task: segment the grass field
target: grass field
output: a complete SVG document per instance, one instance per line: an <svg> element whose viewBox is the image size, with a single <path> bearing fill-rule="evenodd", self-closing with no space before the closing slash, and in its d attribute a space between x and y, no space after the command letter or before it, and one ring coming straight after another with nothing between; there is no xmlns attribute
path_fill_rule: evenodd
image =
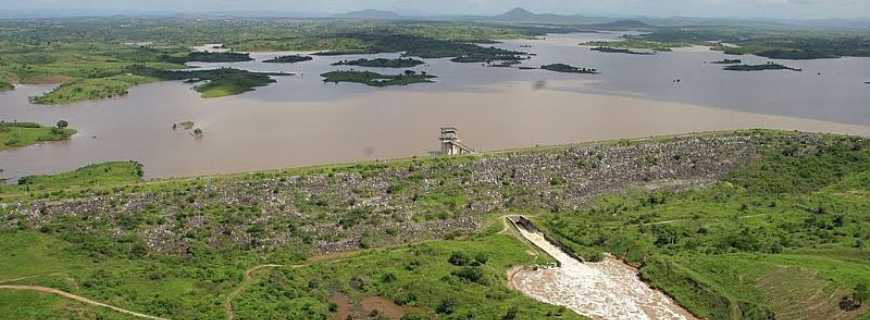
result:
<svg viewBox="0 0 870 320"><path fill-rule="evenodd" d="M371 251L351 258L314 264L303 268L277 268L260 273L257 283L237 302L239 319L254 319L265 314L270 309L298 310L298 304L309 304L309 313L291 316L298 319L329 319L333 292L342 292L357 304L367 297L382 297L394 302L408 316L417 315L424 319L501 319L513 311L515 319L581 319L576 314L562 308L540 304L506 287L506 273L513 266L549 262L540 256L530 256L526 251L530 248L510 235L488 234L468 239L432 242L393 249ZM456 263L451 257L467 257L468 263ZM264 304L263 300L285 305L286 307ZM293 299L274 299L275 296L289 296Z"/></svg>
<svg viewBox="0 0 870 320"><path fill-rule="evenodd" d="M369 298L383 298L411 319L502 319L511 313L515 319L583 319L570 310L538 303L506 287L506 273L512 266L549 263L545 255L529 255L529 247L514 237L495 233L501 228L501 222L472 238L430 242L393 248L371 250L348 256L323 259L304 264L300 254L291 250L260 257L242 252L202 252L192 259L141 256L136 254L135 244L122 239L116 242L85 236L66 237L60 232L41 233L25 232L0 234L0 249L5 253L0 262L0 281L31 276L14 282L56 288L142 313L181 319L221 319L226 312L220 305L241 285L246 269L261 263L279 264L283 267L264 268L252 274L251 282L230 302L236 319L331 319L337 308L334 296L337 291L346 295L350 304L359 304ZM18 319L56 318L115 319L124 318L112 312L40 294L0 290L0 313L16 315ZM372 313L358 310L353 313L364 318ZM464 257L464 262L456 262L452 257Z"/></svg>
<svg viewBox="0 0 870 320"><path fill-rule="evenodd" d="M73 129L61 129L46 127L33 123L0 123L0 151L7 149L26 146L43 142L57 141L66 140L77 131Z"/></svg>

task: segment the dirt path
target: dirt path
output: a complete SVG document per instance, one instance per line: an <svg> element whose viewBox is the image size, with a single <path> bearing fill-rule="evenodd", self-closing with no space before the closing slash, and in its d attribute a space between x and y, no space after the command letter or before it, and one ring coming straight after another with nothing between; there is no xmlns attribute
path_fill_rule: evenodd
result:
<svg viewBox="0 0 870 320"><path fill-rule="evenodd" d="M312 257L301 264L292 265L270 264L257 265L245 271L243 279L237 288L226 297L223 305L225 313L225 318L228 320L234 320L235 316L232 301L242 293L253 283L255 273L260 270L274 268L286 268L295 269L307 267L313 264L322 262L343 260L344 259L355 256L358 252L345 252L329 255Z"/></svg>
<svg viewBox="0 0 870 320"><path fill-rule="evenodd" d="M254 273L259 270L269 268L273 268L284 267L284 265L274 264L266 264L253 267L245 271L243 279L239 286L235 290L229 294L225 300L223 305L225 313L226 320L233 320L235 316L232 304L232 300L242 293L252 282ZM298 267L297 265L292 267Z"/></svg>
<svg viewBox="0 0 870 320"><path fill-rule="evenodd" d="M37 286L21 285L0 285L0 289L26 291L33 291L56 295L68 299L77 301L82 303L96 306L110 309L117 312L137 317L155 320L167 320L169 319L144 314L109 305L70 293L63 291L51 288ZM7 280L6 282L17 280L15 279L11 280Z"/></svg>
<svg viewBox="0 0 870 320"><path fill-rule="evenodd" d="M293 269L307 267L313 264L322 262L343 260L355 256L364 251L358 251L356 252L347 252L330 255L313 257L305 261L305 263L293 265L269 264L258 265L250 268L245 271L242 281L237 288L230 293L225 299L223 305L226 320L235 320L235 315L232 302L236 298L241 294L253 283L255 273L263 269L278 268L289 268ZM51 288L35 286L15 285L0 285L0 289L28 291L34 291L52 294L65 298L88 304L107 308L122 313L142 318L158 320L169 320L167 319L143 314L102 303L91 300L74 294ZM508 215L499 217L503 224L503 229L498 233L509 233L513 230L507 221ZM18 281L38 277L40 275L35 275L12 279L0 280L0 284L5 283Z"/></svg>

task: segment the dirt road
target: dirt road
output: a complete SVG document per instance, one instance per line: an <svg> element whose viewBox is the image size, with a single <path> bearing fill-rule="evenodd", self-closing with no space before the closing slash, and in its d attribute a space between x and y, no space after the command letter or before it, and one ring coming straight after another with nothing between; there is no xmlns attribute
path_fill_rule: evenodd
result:
<svg viewBox="0 0 870 320"><path fill-rule="evenodd" d="M87 298L63 291L51 288L37 286L21 285L0 285L0 289L8 290L31 291L56 295L68 299L77 301L82 303L96 306L110 309L117 312L129 315L146 319L159 320L167 320L169 319L144 314L117 307L91 300Z"/></svg>

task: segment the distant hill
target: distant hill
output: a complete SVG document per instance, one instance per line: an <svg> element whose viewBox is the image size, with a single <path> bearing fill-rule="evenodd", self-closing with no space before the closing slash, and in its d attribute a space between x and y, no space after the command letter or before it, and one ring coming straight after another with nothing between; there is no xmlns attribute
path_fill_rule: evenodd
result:
<svg viewBox="0 0 870 320"><path fill-rule="evenodd" d="M402 17L398 14L391 11L369 9L368 10L364 10L349 12L344 14L336 15L336 17L340 18L363 19L376 19L380 20L399 19Z"/></svg>
<svg viewBox="0 0 870 320"><path fill-rule="evenodd" d="M613 18L577 15L541 14L532 12L523 8L518 7L510 10L502 14L493 16L468 16L462 17L466 20L532 24L550 24L573 25L587 29L628 30L645 30L653 28L653 26L640 20L616 20Z"/></svg>
<svg viewBox="0 0 870 320"><path fill-rule="evenodd" d="M518 7L496 17L496 18L524 20L533 19L537 17L537 15L525 9Z"/></svg>

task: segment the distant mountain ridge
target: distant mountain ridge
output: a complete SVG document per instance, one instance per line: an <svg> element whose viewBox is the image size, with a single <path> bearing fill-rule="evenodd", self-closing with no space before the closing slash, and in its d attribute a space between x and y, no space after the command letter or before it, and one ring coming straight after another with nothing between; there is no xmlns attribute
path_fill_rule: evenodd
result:
<svg viewBox="0 0 870 320"><path fill-rule="evenodd" d="M651 25L642 21L626 19L613 21L613 18L594 17L578 15L540 14L535 13L521 7L517 7L499 15L487 17L477 17L479 19L503 22L520 23L570 24L582 25L602 29L606 28L619 29L643 29L652 28Z"/></svg>
<svg viewBox="0 0 870 320"><path fill-rule="evenodd" d="M383 20L396 19L400 19L402 16L397 13L391 11L370 9L355 11L337 15L335 16L339 18L364 19L378 19Z"/></svg>
<svg viewBox="0 0 870 320"><path fill-rule="evenodd" d="M537 15L523 8L518 7L495 17L499 18L516 19L528 19L535 18Z"/></svg>

